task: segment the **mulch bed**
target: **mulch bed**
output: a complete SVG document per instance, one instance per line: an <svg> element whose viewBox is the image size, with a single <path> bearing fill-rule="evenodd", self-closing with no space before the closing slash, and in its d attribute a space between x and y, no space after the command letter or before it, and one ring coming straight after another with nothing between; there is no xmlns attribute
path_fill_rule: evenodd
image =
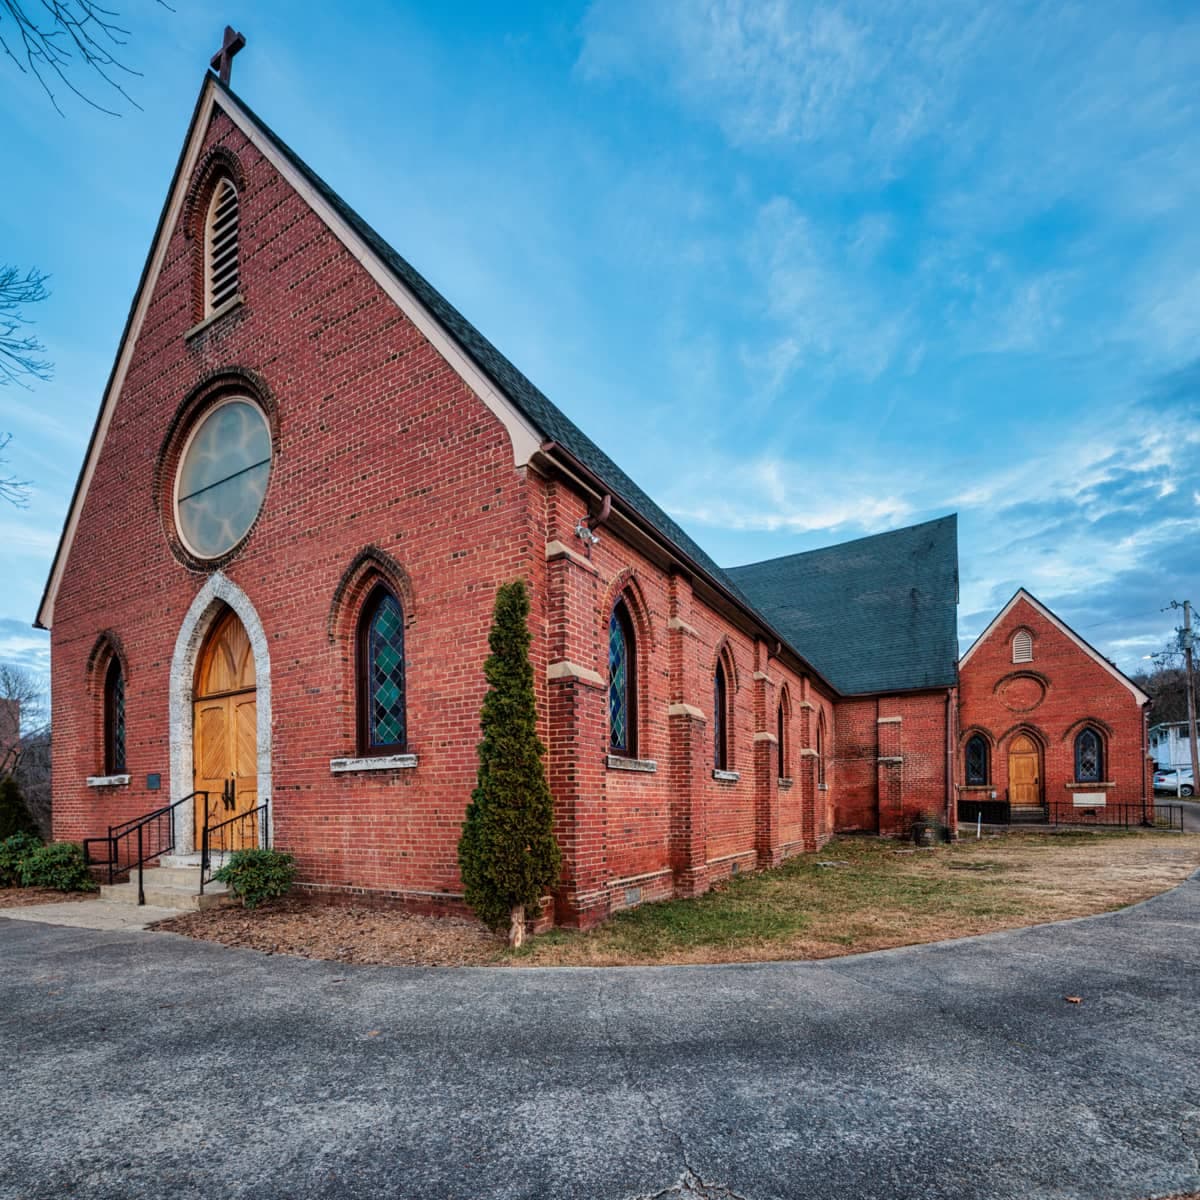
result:
<svg viewBox="0 0 1200 1200"><path fill-rule="evenodd" d="M399 966L465 966L494 964L506 945L477 923L460 918L423 916L394 909L331 906L288 896L250 911L235 907L189 912L157 922L151 928L240 948L348 963Z"/></svg>
<svg viewBox="0 0 1200 1200"><path fill-rule="evenodd" d="M98 892L64 892L42 888L0 888L0 908L23 907L68 901L83 901L97 898Z"/></svg>

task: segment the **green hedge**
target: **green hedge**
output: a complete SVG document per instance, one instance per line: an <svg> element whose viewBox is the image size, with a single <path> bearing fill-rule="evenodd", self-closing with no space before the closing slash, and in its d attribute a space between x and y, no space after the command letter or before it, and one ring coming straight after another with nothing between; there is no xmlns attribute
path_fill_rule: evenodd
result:
<svg viewBox="0 0 1200 1200"><path fill-rule="evenodd" d="M40 838L28 832L18 832L0 841L0 887L12 887L21 886L22 866L33 852L40 848L42 844Z"/></svg>
<svg viewBox="0 0 1200 1200"><path fill-rule="evenodd" d="M98 890L86 867L82 849L78 843L58 842L37 847L22 860L20 868L21 884L26 887L38 887L62 891L91 891Z"/></svg>
<svg viewBox="0 0 1200 1200"><path fill-rule="evenodd" d="M295 862L292 855L274 850L259 848L234 851L229 860L212 878L228 885L232 894L241 899L245 908L252 909L262 902L284 896L292 887L296 872Z"/></svg>

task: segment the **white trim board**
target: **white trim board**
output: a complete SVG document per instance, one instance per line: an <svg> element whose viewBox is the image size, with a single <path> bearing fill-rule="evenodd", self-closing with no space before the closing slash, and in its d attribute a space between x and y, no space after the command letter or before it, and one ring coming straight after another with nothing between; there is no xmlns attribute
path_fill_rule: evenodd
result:
<svg viewBox="0 0 1200 1200"><path fill-rule="evenodd" d="M989 638L994 630L1022 599L1131 692L1141 705L1147 704L1151 698L1146 694L1035 597L1022 586L1013 596L976 639L959 661L960 672L977 648Z"/></svg>
<svg viewBox="0 0 1200 1200"><path fill-rule="evenodd" d="M63 530L36 623L41 628L52 628L55 602L85 500L120 395L172 235L178 223L215 107L221 109L280 175L297 192L381 288L390 297L486 407L502 422L511 439L515 466L524 466L546 439L491 382L428 311L365 242L309 184L249 113L209 75L205 80L180 162L131 312L131 318L118 351L113 373L104 395L95 430Z"/></svg>

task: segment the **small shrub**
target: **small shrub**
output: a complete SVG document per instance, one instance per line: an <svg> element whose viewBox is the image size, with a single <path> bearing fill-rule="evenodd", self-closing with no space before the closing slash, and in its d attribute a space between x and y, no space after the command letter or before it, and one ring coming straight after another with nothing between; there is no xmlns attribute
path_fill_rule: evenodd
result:
<svg viewBox="0 0 1200 1200"><path fill-rule="evenodd" d="M77 843L57 842L38 847L26 856L21 865L21 884L26 887L39 887L62 891L96 891L96 885L87 870L81 846Z"/></svg>
<svg viewBox="0 0 1200 1200"><path fill-rule="evenodd" d="M228 885L231 892L241 900L245 908L253 909L263 902L283 896L292 886L297 872L293 855L269 849L254 848L234 851L227 862L212 878Z"/></svg>
<svg viewBox="0 0 1200 1200"><path fill-rule="evenodd" d="M22 868L26 859L42 845L40 839L31 833L21 832L12 835L0 842L0 887L15 887L21 885Z"/></svg>
<svg viewBox="0 0 1200 1200"><path fill-rule="evenodd" d="M37 827L30 813L23 794L15 778L9 775L0 780L0 840L6 840L16 834L25 833L37 835Z"/></svg>

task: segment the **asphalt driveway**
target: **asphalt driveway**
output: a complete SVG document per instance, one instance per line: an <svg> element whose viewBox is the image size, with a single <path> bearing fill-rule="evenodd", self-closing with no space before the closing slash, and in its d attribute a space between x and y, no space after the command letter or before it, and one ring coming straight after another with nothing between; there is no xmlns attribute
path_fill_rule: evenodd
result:
<svg viewBox="0 0 1200 1200"><path fill-rule="evenodd" d="M1142 906L1106 917L823 963L604 970L424 970L349 967L235 951L157 933L106 933L0 920L0 1198L154 1198L573 1197L604 1200L653 1195L897 1199L1054 1197L1114 1200L1200 1189L1200 879Z"/></svg>

